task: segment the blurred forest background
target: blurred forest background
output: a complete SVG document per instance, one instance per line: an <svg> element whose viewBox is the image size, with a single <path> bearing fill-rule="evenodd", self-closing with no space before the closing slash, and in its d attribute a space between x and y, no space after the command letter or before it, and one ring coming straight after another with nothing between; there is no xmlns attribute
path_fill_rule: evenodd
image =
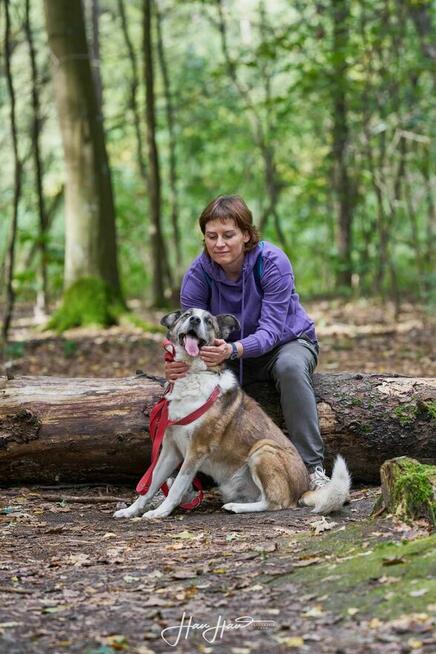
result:
<svg viewBox="0 0 436 654"><path fill-rule="evenodd" d="M408 299L429 307L434 306L436 217L434 188L436 43L431 3L424 0L293 0L1 0L2 70L0 89L0 263L3 305L3 336L6 340L14 303L29 302L44 316L65 298L51 325L59 329L83 322L113 323L133 298L157 307L174 302L183 271L202 247L197 215L219 193L240 193L250 206L263 236L285 249L293 263L302 298L375 296L393 300L396 307Z"/></svg>

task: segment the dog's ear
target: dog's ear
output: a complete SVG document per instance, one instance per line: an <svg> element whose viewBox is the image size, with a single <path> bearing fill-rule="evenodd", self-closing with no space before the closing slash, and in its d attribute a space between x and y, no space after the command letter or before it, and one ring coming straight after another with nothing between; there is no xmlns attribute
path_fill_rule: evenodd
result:
<svg viewBox="0 0 436 654"><path fill-rule="evenodd" d="M168 314L167 314L161 319L160 324L168 328L169 329L171 329L174 324L178 319L181 315L183 313L179 310L175 311Z"/></svg>
<svg viewBox="0 0 436 654"><path fill-rule="evenodd" d="M221 338L225 339L234 331L240 329L240 324L238 320L231 314L221 314L216 317L220 331Z"/></svg>

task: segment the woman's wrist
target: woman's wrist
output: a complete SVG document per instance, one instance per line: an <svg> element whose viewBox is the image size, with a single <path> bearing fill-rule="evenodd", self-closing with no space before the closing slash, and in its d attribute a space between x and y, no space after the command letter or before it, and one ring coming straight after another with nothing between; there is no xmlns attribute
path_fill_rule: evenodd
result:
<svg viewBox="0 0 436 654"><path fill-rule="evenodd" d="M243 347L241 343L239 342L235 342L233 343L228 343L227 352L227 359L229 359L233 360L241 358L243 351Z"/></svg>

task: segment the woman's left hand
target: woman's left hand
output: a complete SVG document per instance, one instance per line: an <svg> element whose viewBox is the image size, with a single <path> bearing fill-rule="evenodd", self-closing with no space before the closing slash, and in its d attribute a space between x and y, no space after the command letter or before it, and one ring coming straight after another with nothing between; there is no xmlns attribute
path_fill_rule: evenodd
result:
<svg viewBox="0 0 436 654"><path fill-rule="evenodd" d="M212 367L220 364L224 361L228 359L231 353L232 349L228 343L222 339L215 339L213 346L205 346L200 349L200 358L206 363L207 367Z"/></svg>

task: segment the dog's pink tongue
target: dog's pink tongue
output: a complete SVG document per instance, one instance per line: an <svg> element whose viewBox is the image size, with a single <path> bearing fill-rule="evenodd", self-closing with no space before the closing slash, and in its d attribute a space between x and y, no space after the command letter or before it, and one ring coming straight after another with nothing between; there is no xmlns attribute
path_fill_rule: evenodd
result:
<svg viewBox="0 0 436 654"><path fill-rule="evenodd" d="M191 336L187 335L186 335L185 339L184 344L185 349L189 356L194 357L198 356L199 354L199 350L198 343L197 339Z"/></svg>

